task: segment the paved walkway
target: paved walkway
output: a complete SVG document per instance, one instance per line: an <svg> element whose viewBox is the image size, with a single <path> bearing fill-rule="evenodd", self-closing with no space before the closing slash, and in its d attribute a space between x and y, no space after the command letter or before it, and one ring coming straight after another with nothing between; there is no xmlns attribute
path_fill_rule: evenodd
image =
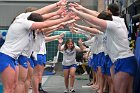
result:
<svg viewBox="0 0 140 93"><path fill-rule="evenodd" d="M55 75L43 76L43 82L42 80L43 88L43 89L48 91L48 93L64 93L65 88L64 83L64 79L63 75L61 62L58 62L56 65L55 70L56 74ZM89 75L76 75L75 85L74 87L76 92L74 93L96 93L92 88L87 86L86 84L89 83L88 76ZM46 70L47 72L48 70L49 69L45 69L44 74ZM30 93L32 93L31 90Z"/></svg>
<svg viewBox="0 0 140 93"><path fill-rule="evenodd" d="M64 82L64 80L63 76L57 75L53 75L51 76L43 76L43 89L48 91L48 93L63 93L65 89ZM96 93L90 86L89 88L86 84L90 81L86 80L88 79L87 76L76 76L75 84L75 88L74 86L76 92L74 93ZM32 93L31 90L30 93Z"/></svg>

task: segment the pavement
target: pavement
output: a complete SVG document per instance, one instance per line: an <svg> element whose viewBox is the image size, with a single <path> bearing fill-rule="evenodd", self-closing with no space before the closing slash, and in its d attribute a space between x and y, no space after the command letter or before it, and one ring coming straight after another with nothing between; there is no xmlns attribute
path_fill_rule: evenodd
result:
<svg viewBox="0 0 140 93"><path fill-rule="evenodd" d="M54 69L56 74L52 75L45 75L44 73L42 81L43 89L47 91L49 93L64 93L65 87L64 83L64 79L62 70L62 66L60 62L59 61L56 65L55 69ZM96 91L91 88L91 87L86 85L88 82L89 84L88 75L80 75L76 74L75 85L74 83L74 88L76 92L74 93L97 93ZM44 72L47 72L45 71L49 69L47 69L46 68ZM32 93L31 89L29 93Z"/></svg>
<svg viewBox="0 0 140 93"><path fill-rule="evenodd" d="M64 77L60 75L53 75L51 76L43 77L45 81L46 82L42 81L44 82L43 85L43 89L48 91L48 93L63 93L65 89L64 81ZM87 76L85 75L83 76L77 75L75 81L75 83L74 88L76 92L74 93L96 93L96 91L94 91L91 87L86 85L89 81ZM48 79L45 79L46 78Z"/></svg>

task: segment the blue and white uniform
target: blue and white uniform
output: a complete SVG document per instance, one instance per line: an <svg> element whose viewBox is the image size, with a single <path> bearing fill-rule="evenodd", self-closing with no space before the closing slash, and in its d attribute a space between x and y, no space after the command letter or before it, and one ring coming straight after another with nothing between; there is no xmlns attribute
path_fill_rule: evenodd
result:
<svg viewBox="0 0 140 93"><path fill-rule="evenodd" d="M34 67L34 64L30 57L31 57L33 50L35 46L35 39L33 37L33 31L30 31L29 38L29 43L28 44L24 49L21 54L18 58L18 60L19 64L23 66L24 68L28 68L27 62L28 63L29 61L32 68Z"/></svg>
<svg viewBox="0 0 140 93"><path fill-rule="evenodd" d="M120 71L128 73L131 75L134 75L136 71L136 61L134 55L130 49L129 46L128 36L127 29L125 25L118 23L120 22L114 21L107 21L106 36L107 34L107 50L110 57L115 66L115 71L116 73ZM122 21L121 17L120 20L121 21ZM118 19L119 21L119 18Z"/></svg>
<svg viewBox="0 0 140 93"><path fill-rule="evenodd" d="M30 28L34 22L26 19L27 18L16 18L15 20L10 26L7 33L5 42L1 48L0 51L0 60L1 58L0 67L0 72L2 72L10 63L10 66L14 69L15 69L14 62L19 56L27 45L28 45L29 41L29 32ZM29 16L30 14L29 12L27 15ZM26 15L26 13L24 14Z"/></svg>
<svg viewBox="0 0 140 93"><path fill-rule="evenodd" d="M35 56L36 54L36 58L37 60L35 62L35 66L39 64L40 65L44 65L44 67L47 61L46 55L47 57L46 52L45 38L44 34L41 32L37 34L37 38L35 44L36 45L40 48L35 47L34 52ZM39 49L39 50L38 51L38 49Z"/></svg>
<svg viewBox="0 0 140 93"><path fill-rule="evenodd" d="M76 50L80 50L80 48L75 44L74 43L75 48L73 50L69 50L69 49L61 51L63 54L63 62L62 60L63 69L68 69L72 67L77 67L76 62ZM63 46L62 44L61 49L64 49L64 45Z"/></svg>
<svg viewBox="0 0 140 93"><path fill-rule="evenodd" d="M105 47L104 51L105 55L105 59L102 61L106 61L107 62L105 66L105 70L106 68L105 73L105 74L110 75L111 75L110 70L111 66L113 65L112 61L109 56L108 53L110 50L110 49L106 47L108 47L111 45L108 45L107 41L108 43L107 38L109 39L110 38L111 39L109 34L108 37L106 33L105 33L103 41L104 49ZM116 22L122 25L124 30L127 32L125 33L128 33L126 27L125 26L124 19L117 16L112 16L113 20L113 22ZM108 51L108 49L109 49L109 50Z"/></svg>
<svg viewBox="0 0 140 93"><path fill-rule="evenodd" d="M95 36L96 38L96 43L97 41L96 46L97 50L96 48L97 60L96 59L97 62L97 66L101 66L100 67L105 63L102 63L102 57L104 56L104 52L103 41L104 34L103 33Z"/></svg>
<svg viewBox="0 0 140 93"><path fill-rule="evenodd" d="M18 60L19 64L23 66L25 68L29 67L28 66L27 63L29 60L31 67L34 67L33 61L32 61L30 57L31 57L32 51L33 53L34 41L35 41L33 37L33 31L29 31L29 36L28 34L29 38L29 43L28 44L24 49L21 54L18 58ZM25 19L29 18L27 17L33 12L29 12L27 13L23 13L16 17L16 19L21 19L19 18Z"/></svg>
<svg viewBox="0 0 140 93"><path fill-rule="evenodd" d="M96 54L97 48L96 44L97 45L96 37L95 36L93 37L89 40L84 42L86 46L89 46L90 47L91 55L88 60L88 65L93 68L94 71L98 70L97 69L97 65L96 62L97 64L96 59L97 52Z"/></svg>
<svg viewBox="0 0 140 93"><path fill-rule="evenodd" d="M104 57L102 58L102 62L105 63L103 67L104 70L103 73L110 76L110 74L111 76L110 69L113 64L108 54L107 47L107 36L105 32L103 40L104 53Z"/></svg>

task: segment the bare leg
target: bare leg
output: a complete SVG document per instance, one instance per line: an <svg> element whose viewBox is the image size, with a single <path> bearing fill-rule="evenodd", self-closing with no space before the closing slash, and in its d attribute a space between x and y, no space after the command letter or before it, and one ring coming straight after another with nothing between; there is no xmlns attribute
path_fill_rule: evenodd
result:
<svg viewBox="0 0 140 93"><path fill-rule="evenodd" d="M43 91L44 93L48 92L44 90L42 88L42 78L44 70L44 65L42 65L41 68L41 72L39 78L39 86L38 87L39 91Z"/></svg>
<svg viewBox="0 0 140 93"><path fill-rule="evenodd" d="M110 77L112 76L105 76L107 77L107 81L109 85L109 93L115 93L115 90L112 78Z"/></svg>
<svg viewBox="0 0 140 93"><path fill-rule="evenodd" d="M24 93L25 91L25 81L27 77L27 74L28 68L24 68L23 66L19 65L19 72L18 85L16 86L15 93Z"/></svg>
<svg viewBox="0 0 140 93"><path fill-rule="evenodd" d="M16 66L15 69L16 70L15 75L15 89L18 84L18 82L19 70L19 66Z"/></svg>
<svg viewBox="0 0 140 93"><path fill-rule="evenodd" d="M97 80L96 76L96 72L95 71L91 71L93 72L93 84L96 84L96 80Z"/></svg>
<svg viewBox="0 0 140 93"><path fill-rule="evenodd" d="M72 89L74 87L75 75L76 68L75 67L71 67L70 70L70 88Z"/></svg>
<svg viewBox="0 0 140 93"><path fill-rule="evenodd" d="M98 93L103 93L104 80L104 77L101 70L101 67L98 67L99 75L99 88Z"/></svg>
<svg viewBox="0 0 140 93"><path fill-rule="evenodd" d="M110 67L111 78L110 80L110 77L108 78L110 82L111 86L111 89L112 93L116 93L115 92L114 79L115 72L114 69L114 65Z"/></svg>
<svg viewBox="0 0 140 93"><path fill-rule="evenodd" d="M3 93L14 93L15 81L15 72L13 68L11 66L10 68L10 64L2 73L1 75L2 79L3 86L4 90Z"/></svg>
<svg viewBox="0 0 140 93"><path fill-rule="evenodd" d="M131 75L129 78L129 84L127 89L127 93L133 93L133 77Z"/></svg>
<svg viewBox="0 0 140 93"><path fill-rule="evenodd" d="M114 79L114 83L115 87L114 85L115 89L115 92L118 93L128 93L127 90L129 83L129 79L130 75L127 73L123 72L119 72L115 74Z"/></svg>
<svg viewBox="0 0 140 93"><path fill-rule="evenodd" d="M106 92L108 88L108 84L106 76L104 74L104 81L103 92Z"/></svg>
<svg viewBox="0 0 140 93"><path fill-rule="evenodd" d="M98 90L100 86L99 85L99 81L100 79L99 74L99 70L97 70L97 74L96 79L97 77L97 82L95 88L97 90Z"/></svg>
<svg viewBox="0 0 140 93"><path fill-rule="evenodd" d="M65 84L66 89L69 89L69 69L65 69L63 70L64 74L64 78Z"/></svg>
<svg viewBox="0 0 140 93"><path fill-rule="evenodd" d="M40 65L36 65L38 66L35 66L33 73L33 78L32 82L33 88L33 93L39 93L38 89L38 85L40 81L40 77L42 74L42 66Z"/></svg>
<svg viewBox="0 0 140 93"><path fill-rule="evenodd" d="M96 82L92 85L91 86L92 88L98 90L99 88L99 82L98 84L99 80L98 76L99 78L98 73L98 72L99 71L95 72Z"/></svg>
<svg viewBox="0 0 140 93"><path fill-rule="evenodd" d="M110 70L112 81L114 78L114 73L115 75L114 71L115 73L114 69L114 65L112 66L111 66Z"/></svg>
<svg viewBox="0 0 140 93"><path fill-rule="evenodd" d="M27 78L25 82L25 93L28 93L29 88L31 85L31 81L33 74L33 68L31 67L29 61L28 64L28 71Z"/></svg>

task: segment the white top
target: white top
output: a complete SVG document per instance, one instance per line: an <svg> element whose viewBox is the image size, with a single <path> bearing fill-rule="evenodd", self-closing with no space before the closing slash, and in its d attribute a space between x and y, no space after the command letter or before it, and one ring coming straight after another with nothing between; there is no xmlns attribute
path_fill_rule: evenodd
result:
<svg viewBox="0 0 140 93"><path fill-rule="evenodd" d="M106 32L103 37L103 43L104 51L105 55L108 55L107 46L107 37Z"/></svg>
<svg viewBox="0 0 140 93"><path fill-rule="evenodd" d="M34 57L36 61L37 59L37 54L42 54L42 55L46 54L46 48L45 41L45 37L43 33L41 32L39 33L37 33L36 36L34 45L33 54Z"/></svg>
<svg viewBox="0 0 140 93"><path fill-rule="evenodd" d="M96 49L96 45L97 41L96 43L96 37L95 36L90 39L84 42L86 46L90 46L90 48L91 54L95 54L97 47Z"/></svg>
<svg viewBox="0 0 140 93"><path fill-rule="evenodd" d="M5 42L1 48L0 51L1 52L10 56L13 58L17 59L17 58L21 53L26 46L28 45L29 41L29 32L30 28L33 23L34 22L23 18L17 18L10 26L7 33Z"/></svg>
<svg viewBox="0 0 140 93"><path fill-rule="evenodd" d="M91 52L91 54L97 54L101 52L104 52L103 41L103 36L105 35L101 34L98 34L96 35L89 40L84 42L86 44L84 45L91 46L90 48Z"/></svg>
<svg viewBox="0 0 140 93"><path fill-rule="evenodd" d="M74 43L75 47L72 51L68 49L63 51L62 51L63 55L63 58L62 65L69 66L75 64L76 64L76 50L77 50L81 49L76 45ZM61 48L62 49L64 48L64 45L62 45Z"/></svg>
<svg viewBox="0 0 140 93"><path fill-rule="evenodd" d="M128 31L125 24L124 18L120 18L119 16L112 16L114 22L118 22L118 25L121 25L123 28L125 32L126 30L127 35L128 33Z"/></svg>
<svg viewBox="0 0 140 93"><path fill-rule="evenodd" d="M24 49L21 54L21 55L25 56L29 58L31 56L33 49L32 51L33 47L33 40L34 42L33 37L33 32L31 30L29 33L29 43L28 44ZM25 19L29 18L27 17L33 12L30 12L26 13L22 13L15 18L17 19L21 19L19 18Z"/></svg>
<svg viewBox="0 0 140 93"><path fill-rule="evenodd" d="M95 45L97 49L96 50L95 54L100 54L98 53L104 52L103 41L104 34L100 34L95 36L96 38L96 45Z"/></svg>
<svg viewBox="0 0 140 93"><path fill-rule="evenodd" d="M29 58L30 58L31 55L34 50L33 51L35 44L35 40L33 38L33 33L34 32L30 31L29 36L29 42L22 52L21 56L22 55L23 55Z"/></svg>
<svg viewBox="0 0 140 93"><path fill-rule="evenodd" d="M41 38L39 39L38 37L39 42L38 42L40 46L38 54L44 54L42 55L46 54L46 48L45 41L45 37L43 33L42 32L37 35L37 36Z"/></svg>
<svg viewBox="0 0 140 93"><path fill-rule="evenodd" d="M126 27L122 24L116 21L107 21L107 27L106 31L107 39L107 45L106 43L108 53L112 61L113 62L114 62L119 58L124 58L129 57L134 55L131 51L129 47L128 35Z"/></svg>
<svg viewBox="0 0 140 93"><path fill-rule="evenodd" d="M125 18L120 18L119 16L112 16L114 22L118 22L120 26L120 23L123 27L126 32L127 30L125 26L124 19ZM106 42L107 44L107 36L105 32L103 40L104 52L107 56L108 53L107 48ZM127 33L128 33L128 32L127 31ZM109 36L108 35L108 37L109 37Z"/></svg>

